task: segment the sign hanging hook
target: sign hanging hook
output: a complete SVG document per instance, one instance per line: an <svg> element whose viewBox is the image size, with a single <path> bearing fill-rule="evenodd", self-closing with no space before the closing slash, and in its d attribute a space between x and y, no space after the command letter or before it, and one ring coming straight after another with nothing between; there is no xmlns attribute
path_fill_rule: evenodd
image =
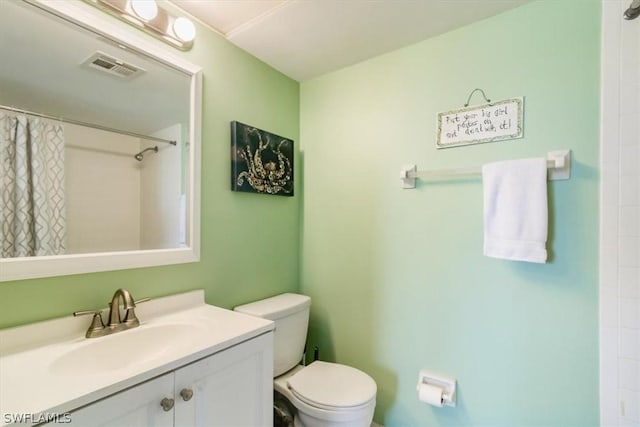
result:
<svg viewBox="0 0 640 427"><path fill-rule="evenodd" d="M480 91L484 99L487 103L491 105L491 100L487 98L483 90L479 88L475 88L469 95L467 101L464 105L464 107L468 107L469 105L469 103L473 95L476 91Z"/></svg>

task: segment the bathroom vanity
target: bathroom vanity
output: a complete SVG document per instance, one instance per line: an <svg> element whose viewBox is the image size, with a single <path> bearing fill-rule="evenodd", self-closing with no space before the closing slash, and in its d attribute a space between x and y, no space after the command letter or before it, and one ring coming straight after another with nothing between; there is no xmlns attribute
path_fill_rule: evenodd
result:
<svg viewBox="0 0 640 427"><path fill-rule="evenodd" d="M194 291L139 304L136 309L141 325L137 328L98 338L84 338L89 319L69 317L0 331L0 403L1 425L66 422L79 426L187 426L270 425L272 421L273 323L205 304L203 291Z"/></svg>

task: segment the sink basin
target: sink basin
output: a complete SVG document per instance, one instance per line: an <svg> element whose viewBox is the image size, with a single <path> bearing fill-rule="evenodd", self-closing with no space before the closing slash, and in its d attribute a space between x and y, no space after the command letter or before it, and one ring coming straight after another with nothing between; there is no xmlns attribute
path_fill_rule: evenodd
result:
<svg viewBox="0 0 640 427"><path fill-rule="evenodd" d="M67 375L82 376L129 368L133 365L144 364L160 358L173 348L179 348L197 338L199 328L189 324L162 324L150 326L144 325L137 328L116 333L108 336L86 340L83 345L61 355L50 364L49 368L51 373L58 375Z"/></svg>

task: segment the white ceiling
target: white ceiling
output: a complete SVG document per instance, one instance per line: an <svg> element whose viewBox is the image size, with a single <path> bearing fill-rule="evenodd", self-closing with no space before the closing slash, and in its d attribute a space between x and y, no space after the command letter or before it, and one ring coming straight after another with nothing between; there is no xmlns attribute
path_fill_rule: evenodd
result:
<svg viewBox="0 0 640 427"><path fill-rule="evenodd" d="M176 5L219 32L233 43L295 80L304 81L358 62L417 42L519 6L532 0L170 0Z"/></svg>

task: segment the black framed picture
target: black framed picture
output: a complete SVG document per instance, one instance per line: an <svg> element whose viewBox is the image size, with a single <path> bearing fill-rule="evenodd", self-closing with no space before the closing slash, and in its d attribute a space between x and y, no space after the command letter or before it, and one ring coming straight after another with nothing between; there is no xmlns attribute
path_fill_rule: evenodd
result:
<svg viewBox="0 0 640 427"><path fill-rule="evenodd" d="M294 196L294 166L293 149L294 141L236 121L231 121L231 189L236 191L288 196Z"/></svg>

